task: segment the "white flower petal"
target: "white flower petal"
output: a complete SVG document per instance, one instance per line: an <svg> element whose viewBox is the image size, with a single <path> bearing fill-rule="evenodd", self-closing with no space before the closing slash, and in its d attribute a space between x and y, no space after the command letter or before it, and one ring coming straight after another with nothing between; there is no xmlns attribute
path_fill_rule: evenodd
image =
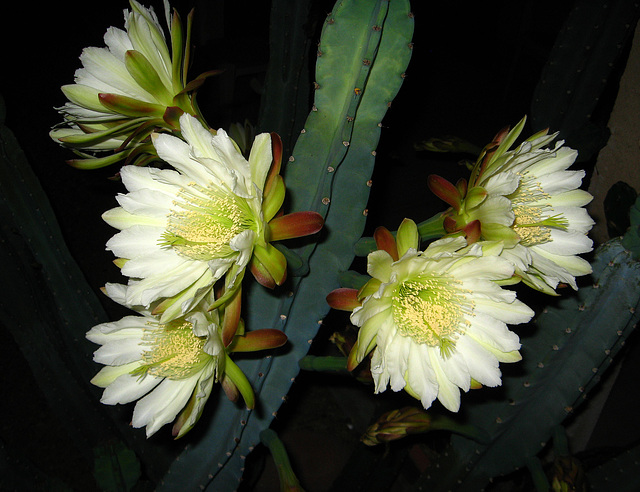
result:
<svg viewBox="0 0 640 492"><path fill-rule="evenodd" d="M128 364L117 366L105 366L91 379L91 383L101 388L106 388L111 384L119 377L125 374L127 374L140 367L140 361L136 361Z"/></svg>
<svg viewBox="0 0 640 492"><path fill-rule="evenodd" d="M553 229L550 230L551 240L541 244L536 245L536 249L544 251L552 254L563 255L571 255L589 252L592 250L593 243L591 239L579 232L567 231Z"/></svg>
<svg viewBox="0 0 640 492"><path fill-rule="evenodd" d="M441 365L442 360L439 354L434 350L429 351L431 366L433 367L438 383L438 400L442 403L444 407L453 412L458 412L460 405L460 392L458 386L452 383L446 375Z"/></svg>
<svg viewBox="0 0 640 492"><path fill-rule="evenodd" d="M467 365L471 378L488 387L493 387L501 385L501 374L497 358L492 354L485 350L470 337L460 337L455 348L464 354Z"/></svg>
<svg viewBox="0 0 640 492"><path fill-rule="evenodd" d="M385 250L378 250L368 254L367 273L371 276L385 283L390 281L392 258Z"/></svg>
<svg viewBox="0 0 640 492"><path fill-rule="evenodd" d="M126 299L127 305L134 305L148 306L156 300L162 297L172 297L196 282L208 269L207 265L200 262L185 262L184 264L171 270L156 274L136 282L131 282L127 288Z"/></svg>
<svg viewBox="0 0 640 492"><path fill-rule="evenodd" d="M146 426L146 434L148 438L155 433L160 427L173 421L186 404L192 393L201 374L197 374L189 378L178 380L164 379L150 394L139 400L134 409L132 421L133 427L137 428Z"/></svg>
<svg viewBox="0 0 640 492"><path fill-rule="evenodd" d="M159 249L151 253L135 257L126 262L121 269L121 273L129 277L142 278L150 277L155 275L159 272L169 272L180 271L191 266L193 262L178 255L171 249Z"/></svg>
<svg viewBox="0 0 640 492"><path fill-rule="evenodd" d="M206 186L210 183L218 184L219 182L201 162L192 157L192 150L188 143L176 137L166 134L154 134L152 141L158 155L162 159L194 181Z"/></svg>
<svg viewBox="0 0 640 492"><path fill-rule="evenodd" d="M476 312L486 314L506 323L513 324L519 324L528 322L533 317L534 313L529 307L517 299L510 303L502 302L496 302L486 298L474 298L474 307Z"/></svg>
<svg viewBox="0 0 640 492"><path fill-rule="evenodd" d="M513 332L508 329L506 324L486 314L476 313L472 321L467 328L465 335L470 337L485 348L490 346L500 351L505 353L520 349L520 344L519 337Z"/></svg>
<svg viewBox="0 0 640 492"><path fill-rule="evenodd" d="M107 211L102 214L102 219L110 226L120 230L126 229L130 227L138 225L143 226L148 226L158 228L164 228L167 222L166 217L160 217L140 216L129 213L121 207L116 207Z"/></svg>
<svg viewBox="0 0 640 492"><path fill-rule="evenodd" d="M250 166L252 180L258 187L263 192L267 174L271 166L272 160L271 138L268 133L263 133L256 136L253 143L248 161Z"/></svg>
<svg viewBox="0 0 640 492"><path fill-rule="evenodd" d="M117 339L107 342L94 352L93 361L106 365L121 365L130 363L140 359L145 347L141 345L142 337L130 337Z"/></svg>
<svg viewBox="0 0 640 492"><path fill-rule="evenodd" d="M142 377L138 375L124 374L119 377L104 390L102 397L100 401L105 404L112 405L129 403L138 399L145 395L159 384L164 379L148 374Z"/></svg>
<svg viewBox="0 0 640 492"><path fill-rule="evenodd" d="M148 226L136 225L121 231L112 237L106 244L106 249L113 252L116 257L125 258L134 258L141 255L146 255L155 253L160 250L160 240L164 231L163 228Z"/></svg>
<svg viewBox="0 0 640 492"><path fill-rule="evenodd" d="M408 362L407 381L412 390L418 395L424 408L428 409L437 397L439 389L439 386L435 372L431 365L431 359L429 354L430 348L423 344L412 344Z"/></svg>
<svg viewBox="0 0 640 492"><path fill-rule="evenodd" d="M538 177L539 184L545 193L552 196L579 188L586 173L582 171L559 171L551 173Z"/></svg>
<svg viewBox="0 0 640 492"><path fill-rule="evenodd" d="M487 190L491 195L508 195L514 192L518 187L520 180L520 176L510 171L506 171L491 176L482 182L481 186Z"/></svg>

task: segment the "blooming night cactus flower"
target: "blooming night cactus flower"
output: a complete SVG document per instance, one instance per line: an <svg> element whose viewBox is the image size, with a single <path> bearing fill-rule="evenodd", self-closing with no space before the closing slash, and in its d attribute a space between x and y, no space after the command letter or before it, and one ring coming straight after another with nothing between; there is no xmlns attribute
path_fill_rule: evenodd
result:
<svg viewBox="0 0 640 492"><path fill-rule="evenodd" d="M75 83L61 87L69 102L57 109L64 117L64 122L50 132L50 136L60 144L75 151L81 157L68 163L81 168L98 168L126 159L141 165L152 159L153 146L149 143L149 135L154 131L177 131L177 117L184 112L201 117L195 101L195 93L207 77L218 72L212 71L201 75L190 83L186 82L189 53L190 24L185 35L178 14L169 15L169 4L165 1L165 12L171 35L171 52L166 42L164 33L153 9L143 7L135 0L130 0L131 11L124 10L125 30L110 27L104 37L106 48L90 47L84 49L80 58L83 67L75 72Z"/></svg>
<svg viewBox="0 0 640 492"><path fill-rule="evenodd" d="M260 283L272 288L283 283L286 277L286 258L269 242L316 233L322 226L324 221L318 213L302 212L275 217L284 200L285 188L280 174L281 144L277 135L261 134L255 138L248 162L240 153L234 143L221 128L214 136L193 117L185 113L179 120L184 140L167 134L155 134L153 141L158 155L175 169L159 169L152 167L124 166L121 171L122 180L129 192L117 197L120 206L106 212L103 217L108 224L121 230L107 242L107 248L119 258L116 262L124 275L130 277L125 296L125 304L131 307L142 306L160 315L163 323L185 314L211 293L215 283L224 276L226 294L210 305L209 310L225 302L240 286L247 265Z"/></svg>
<svg viewBox="0 0 640 492"><path fill-rule="evenodd" d="M418 232L415 222L405 219L397 233L397 242L385 228L379 228L374 236L380 249L369 254L367 271L372 278L358 291L351 289L338 289L326 297L331 307L352 312L350 321L359 328L358 339L349 356L348 369L353 370L372 350L371 369L376 393L384 391L389 384L393 391L404 389L420 401L426 410L436 398L448 409L455 412L460 407L460 390L467 391L478 383L493 387L501 384L500 362L514 362L520 360L518 336L507 328L506 323L517 324L529 321L534 312L516 298L515 293L499 286L496 282L510 278L514 270L513 263L499 256L502 246L500 242L487 242L468 245L462 236L445 238L432 243L425 251L418 251Z"/></svg>
<svg viewBox="0 0 640 492"><path fill-rule="evenodd" d="M102 346L94 352L94 361L105 365L92 380L93 384L103 388L102 403L111 405L128 403L138 400L134 408L132 425L137 428L146 426L147 438L166 424L174 421L173 435L180 438L193 427L199 418L216 382L220 382L227 395L234 400L241 394L247 407L252 408L254 404L253 390L242 372L229 356L230 352L254 351L278 347L286 343L286 336L277 330L267 329L245 333L241 329L225 344L224 327L228 318L234 318L237 314L200 309L185 317L162 323L157 318L144 311L137 315L127 316L118 321L100 324L92 328L85 337ZM228 310L236 310L238 305Z"/></svg>
<svg viewBox="0 0 640 492"><path fill-rule="evenodd" d="M559 141L554 148L543 148L555 139L558 134L550 135L545 131L532 136L513 150L508 150L519 135L525 123L523 118L512 131L499 133L492 143L484 149L473 170L468 183L462 180L454 186L438 176L431 176L429 184L432 191L452 207L445 214L444 226L448 233L463 231L469 240L502 240L506 244L502 256L511 260L516 267L514 279L548 294L554 294L559 282L577 288L575 277L592 272L589 263L576 255L592 251L592 241L586 236L594 222L583 207L593 199L588 192L578 189L586 172L568 170L577 157L577 151L563 146Z"/></svg>

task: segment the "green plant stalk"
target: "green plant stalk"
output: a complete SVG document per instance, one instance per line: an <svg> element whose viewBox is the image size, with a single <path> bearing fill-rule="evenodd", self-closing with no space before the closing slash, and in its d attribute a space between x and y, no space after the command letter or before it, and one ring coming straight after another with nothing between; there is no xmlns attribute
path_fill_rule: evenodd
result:
<svg viewBox="0 0 640 492"><path fill-rule="evenodd" d="M280 482L280 488L281 492L304 492L292 468L287 452L283 443L273 429L265 429L260 434L260 440L269 450L275 463Z"/></svg>
<svg viewBox="0 0 640 492"><path fill-rule="evenodd" d="M269 427L300 369L298 363L306 354L329 308L325 300L326 294L337 287L340 273L347 271L354 257L354 246L364 230L369 187L382 120L399 89L410 58L413 21L407 0L348 0L337 2L324 24L316 67L316 87L313 106L284 171L288 195L287 211L314 210L325 216L325 227L318 237L292 245L290 249L300 259L299 268L291 272L284 288L273 292L251 283L242 289L246 296L244 316L247 328L274 328L284 330L289 343L266 358L237 359L237 363L253 386L256 396L256 409L252 411L241 409L220 397L212 416L199 422L199 440L187 446L170 468L157 490L172 490L188 488L220 491L235 490L241 478L246 456L260 441L260 432Z"/></svg>

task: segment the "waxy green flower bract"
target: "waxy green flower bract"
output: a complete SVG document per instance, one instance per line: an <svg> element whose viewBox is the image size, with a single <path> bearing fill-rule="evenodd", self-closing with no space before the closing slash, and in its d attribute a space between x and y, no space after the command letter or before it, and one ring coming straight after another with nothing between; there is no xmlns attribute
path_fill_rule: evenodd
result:
<svg viewBox="0 0 640 492"><path fill-rule="evenodd" d="M319 214L302 212L277 216L284 200L285 188L280 176L281 144L276 135L260 134L255 139L247 161L222 128L214 136L191 115L185 114L179 119L183 139L167 134L156 134L152 140L159 156L174 169L158 169L154 167L124 166L119 174L129 192L116 197L120 206L103 213L106 222L120 231L107 242L107 249L115 254L123 275L130 277L126 291L125 302L129 307L142 306L160 315L162 323L184 315L209 294L218 280L224 277L224 295L211 304L210 309L222 303L238 289L248 265L261 284L270 287L282 284L286 277L286 258L270 242L315 233L322 227L323 221Z"/></svg>
<svg viewBox="0 0 640 492"><path fill-rule="evenodd" d="M73 150L80 158L68 162L79 168L98 168L124 160L141 165L155 159L149 137L153 131L177 131L177 118L186 111L202 120L195 98L196 91L207 77L218 72L213 71L202 74L192 81L187 83L187 69L189 62L191 19L187 23L186 32L176 11L171 15L169 5L165 0L165 12L171 36L171 47L167 46L165 35L153 9L143 7L135 0L130 0L131 11L124 10L125 31L111 26L104 36L106 48L86 47L80 57L83 67L76 71L74 83L61 87L69 102L57 109L65 121L50 131L50 136L60 144Z"/></svg>
<svg viewBox="0 0 640 492"><path fill-rule="evenodd" d="M468 245L464 237L449 237L431 243L424 252L418 250L418 232L414 222L406 219L398 230L396 241L386 229L379 230L376 240L382 248L369 254L367 270L372 279L359 290L339 289L328 296L329 305L338 309L352 310L351 322L359 328L358 339L350 354L348 367L351 371L372 351L371 370L377 394L390 386L395 392L403 389L421 401L426 410L436 398L449 410L458 411L460 403L460 390L467 391L477 383L488 386L501 385L499 362L514 362L520 360L518 336L507 328L507 324L527 323L534 313L516 297L515 293L499 286L497 282L512 277L514 269L512 263L499 256L503 245L499 242Z"/></svg>
<svg viewBox="0 0 640 492"><path fill-rule="evenodd" d="M479 157L468 181L460 180L455 186L436 176L430 176L430 189L452 207L445 214L444 226L448 233L464 232L470 241L485 240L502 240L505 246L502 256L511 260L516 268L514 281L521 280L531 287L549 294L555 294L555 289L561 282L577 289L575 277L591 273L590 263L576 255L592 251L592 241L586 236L594 223L584 208L593 198L589 193L579 189L585 172L581 170L568 170L577 157L577 151L563 146L562 140L552 148L545 148L557 137L544 131L529 138L512 150L508 150L520 134L525 123L523 118L513 130L500 132L491 144L487 146Z"/></svg>

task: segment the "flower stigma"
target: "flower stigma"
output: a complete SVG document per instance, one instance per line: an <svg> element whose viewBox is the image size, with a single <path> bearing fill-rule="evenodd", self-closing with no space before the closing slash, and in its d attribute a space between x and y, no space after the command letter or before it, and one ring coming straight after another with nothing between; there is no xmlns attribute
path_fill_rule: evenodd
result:
<svg viewBox="0 0 640 492"><path fill-rule="evenodd" d="M462 289L458 287L459 281L449 276L443 275L439 276L423 273L398 285L393 301L393 319L401 334L412 338L415 342L439 348L443 357L448 357L453 353L458 336L464 332L464 326L469 323L464 316L472 314L473 304L467 297Z"/></svg>
<svg viewBox="0 0 640 492"><path fill-rule="evenodd" d="M208 261L215 258L230 256L235 252L229 244L232 239L245 230L250 229L257 229L255 218L246 200L230 192L212 187L205 188L192 183L189 186L200 194L183 188L178 195L183 201L174 203L183 210L174 210L168 217L167 229L162 237L162 245L173 247L177 253L195 260Z"/></svg>
<svg viewBox="0 0 640 492"><path fill-rule="evenodd" d="M141 344L149 346L149 349L144 351L142 355L143 364L132 373L142 376L148 374L158 377L163 377L175 380L187 378L198 372L211 356L202 350L206 342L204 337L194 336L192 324L183 320L177 320L164 325L159 324L157 329L145 330Z"/></svg>

